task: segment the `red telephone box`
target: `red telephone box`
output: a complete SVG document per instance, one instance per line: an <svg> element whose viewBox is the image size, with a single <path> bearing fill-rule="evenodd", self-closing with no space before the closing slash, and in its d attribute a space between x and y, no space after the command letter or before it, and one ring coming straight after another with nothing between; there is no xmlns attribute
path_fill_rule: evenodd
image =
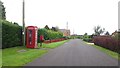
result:
<svg viewBox="0 0 120 68"><path fill-rule="evenodd" d="M37 44L37 33L38 29L37 26L29 26L28 25L27 30L26 43L27 41L26 45L27 43L26 47L29 48L37 48L38 47Z"/></svg>

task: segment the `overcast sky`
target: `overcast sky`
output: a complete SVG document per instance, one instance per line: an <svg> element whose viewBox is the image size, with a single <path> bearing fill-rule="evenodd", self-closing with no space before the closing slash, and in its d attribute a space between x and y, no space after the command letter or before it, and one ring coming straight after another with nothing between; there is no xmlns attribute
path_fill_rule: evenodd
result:
<svg viewBox="0 0 120 68"><path fill-rule="evenodd" d="M68 21L68 28L71 30L71 34L73 34L73 30L75 34L84 34L85 32L89 34L90 34L94 33L94 29L93 31L94 26L100 25L100 26L104 28L111 33L118 29L118 1L120 1L120 0L25 0L25 20L26 26L31 26L29 25L37 26L41 28L42 28L46 25L47 25L51 28L53 26L57 26L61 29L62 29L66 28L66 24ZM20 25L22 25L22 0L2 0L0 1L4 2L4 6L6 7L6 12L7 20L9 21L16 22Z"/></svg>

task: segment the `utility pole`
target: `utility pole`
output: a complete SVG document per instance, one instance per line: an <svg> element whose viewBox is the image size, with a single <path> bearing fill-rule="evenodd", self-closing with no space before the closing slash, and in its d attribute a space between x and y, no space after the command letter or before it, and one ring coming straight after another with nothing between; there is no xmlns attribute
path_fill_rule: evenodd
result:
<svg viewBox="0 0 120 68"><path fill-rule="evenodd" d="M118 41L120 38L119 39L120 28L120 0L118 3ZM120 54L120 49L119 51L120 47L118 43L117 46L117 50ZM119 64L119 68L120 68L120 62ZM120 55L119 56L120 58Z"/></svg>
<svg viewBox="0 0 120 68"><path fill-rule="evenodd" d="M25 34L26 36L25 29L25 1L23 0L23 9L22 7L23 11L23 15L22 19L23 25L23 46L25 46Z"/></svg>
<svg viewBox="0 0 120 68"><path fill-rule="evenodd" d="M68 31L68 21L66 24L66 28Z"/></svg>
<svg viewBox="0 0 120 68"><path fill-rule="evenodd" d="M73 36L74 34L74 28L73 30Z"/></svg>
<svg viewBox="0 0 120 68"><path fill-rule="evenodd" d="M68 37L68 21L66 24L66 31Z"/></svg>

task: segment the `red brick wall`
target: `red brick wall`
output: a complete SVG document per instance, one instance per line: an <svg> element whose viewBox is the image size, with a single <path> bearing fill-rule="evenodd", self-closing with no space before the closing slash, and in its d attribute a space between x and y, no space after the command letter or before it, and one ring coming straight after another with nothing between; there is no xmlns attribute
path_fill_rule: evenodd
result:
<svg viewBox="0 0 120 68"><path fill-rule="evenodd" d="M61 39L54 39L50 40L46 40L42 43L44 43L48 44L47 43L57 42L65 40L64 38L59 38Z"/></svg>

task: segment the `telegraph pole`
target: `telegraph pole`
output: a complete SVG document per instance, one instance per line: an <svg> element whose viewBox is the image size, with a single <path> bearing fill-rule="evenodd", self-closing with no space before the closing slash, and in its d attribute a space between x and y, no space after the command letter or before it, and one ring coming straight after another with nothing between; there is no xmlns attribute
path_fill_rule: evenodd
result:
<svg viewBox="0 0 120 68"><path fill-rule="evenodd" d="M74 34L74 28L73 30L73 36Z"/></svg>
<svg viewBox="0 0 120 68"><path fill-rule="evenodd" d="M66 24L66 31L68 37L68 21Z"/></svg>
<svg viewBox="0 0 120 68"><path fill-rule="evenodd" d="M66 24L66 28L68 31L68 21Z"/></svg>
<svg viewBox="0 0 120 68"><path fill-rule="evenodd" d="M22 19L23 25L23 46L25 46L25 34L26 36L25 29L25 1L23 0L23 9L22 7L23 11L22 10L23 15Z"/></svg>

